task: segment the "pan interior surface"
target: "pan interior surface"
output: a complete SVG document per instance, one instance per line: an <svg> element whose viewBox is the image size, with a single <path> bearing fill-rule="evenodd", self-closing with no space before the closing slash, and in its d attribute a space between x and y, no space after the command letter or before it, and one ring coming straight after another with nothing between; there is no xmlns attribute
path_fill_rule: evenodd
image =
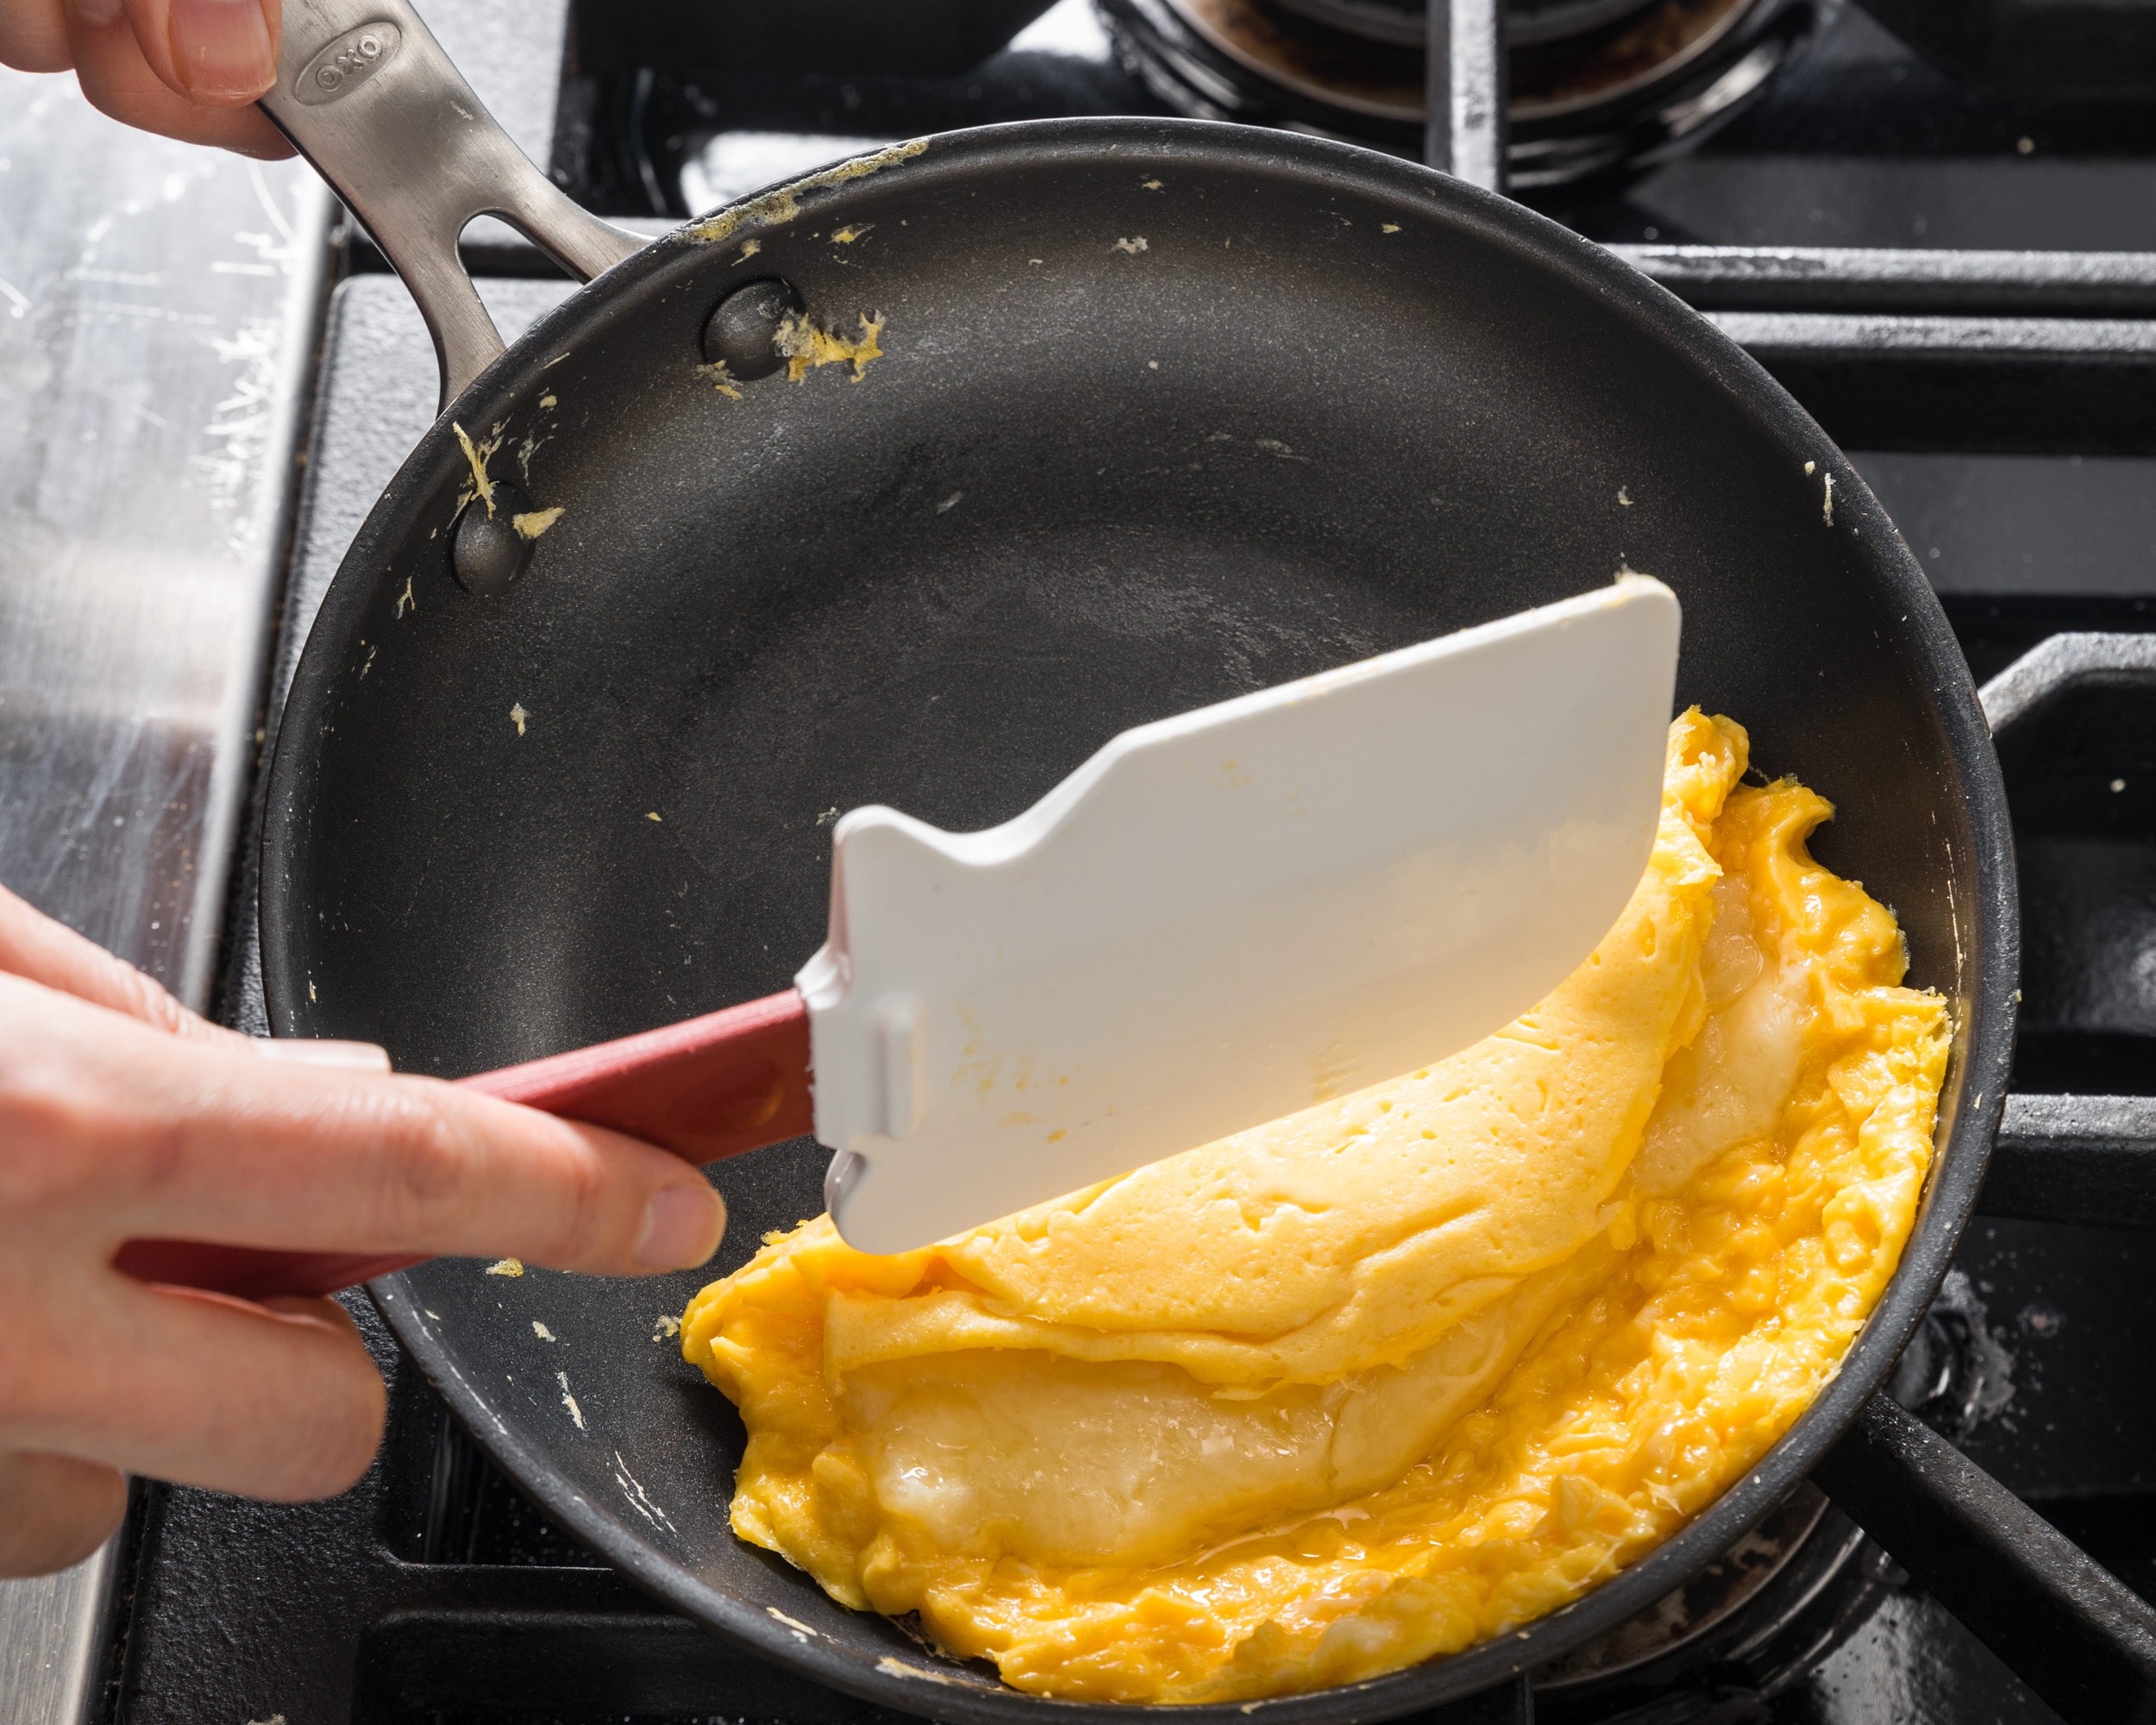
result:
<svg viewBox="0 0 2156 1725"><path fill-rule="evenodd" d="M381 1041L401 1069L455 1076L655 1026L781 988L823 938L830 819L878 801L960 831L1017 814L1119 729L1581 592L1631 567L1669 581L1686 607L1679 698L1740 719L1767 775L1794 771L1839 806L1818 854L1897 911L1912 952L1911 980L1957 1000L1965 1056L1982 963L1969 794L1937 693L1967 676L1906 552L1840 455L1720 338L1587 246L1509 205L1349 148L1206 126L1116 122L1012 128L936 141L913 158L659 244L542 323L455 407L489 474L554 516L506 594L477 599L453 579L446 546L473 469L445 419L419 448L357 540L310 641L279 748L265 848L265 963L277 1032ZM950 1719L1013 1718L1056 1708L936 1658L892 1623L847 1612L726 1524L742 1427L667 1334L690 1292L820 1208L824 1152L805 1139L716 1167L732 1227L712 1267L649 1282L610 1282L439 1260L377 1284L386 1311L479 1440L553 1514L676 1605L837 1686ZM1391 1717L1562 1651L1670 1585L1687 1535L1523 1640L1361 1686L1262 1705L1314 1720ZM744 382L704 365L703 322L733 288L777 275L798 288L821 348L881 350Z"/></svg>

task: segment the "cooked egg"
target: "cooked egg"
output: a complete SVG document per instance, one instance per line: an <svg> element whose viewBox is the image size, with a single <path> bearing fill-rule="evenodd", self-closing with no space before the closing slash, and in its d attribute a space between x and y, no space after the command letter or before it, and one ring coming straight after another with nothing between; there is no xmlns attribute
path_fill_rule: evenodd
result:
<svg viewBox="0 0 2156 1725"><path fill-rule="evenodd" d="M682 1320L683 1353L740 1406L749 1438L730 1509L738 1535L786 1556L847 1606L907 1615L953 1657L989 1659L1021 1690L1074 1699L1146 1703L1244 1700L1365 1679L1502 1633L1566 1603L1669 1537L1760 1458L1832 1375L1899 1260L1926 1170L1947 1044L1944 1000L1901 987L1905 952L1891 913L1809 858L1805 841L1831 807L1794 781L1744 789L1745 731L1693 711L1672 725L1658 842L1629 907L1589 959L1530 1013L1453 1057L913 1253L874 1258L848 1248L824 1217L770 1239L751 1264L697 1295Z"/></svg>

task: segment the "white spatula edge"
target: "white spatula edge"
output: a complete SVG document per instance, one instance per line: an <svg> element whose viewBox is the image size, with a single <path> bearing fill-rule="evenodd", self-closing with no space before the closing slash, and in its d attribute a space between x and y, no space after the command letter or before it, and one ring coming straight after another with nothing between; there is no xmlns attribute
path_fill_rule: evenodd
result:
<svg viewBox="0 0 2156 1725"><path fill-rule="evenodd" d="M1624 908L1653 844L1681 624L1677 597L1659 581L1628 573L1610 587L1119 733L1024 814L986 831L952 835L885 806L854 810L835 829L830 939L796 979L810 1008L817 1138L836 1149L825 1199L849 1243L884 1253L918 1246L1158 1158L1440 1059L1504 1026L1581 963Z"/></svg>

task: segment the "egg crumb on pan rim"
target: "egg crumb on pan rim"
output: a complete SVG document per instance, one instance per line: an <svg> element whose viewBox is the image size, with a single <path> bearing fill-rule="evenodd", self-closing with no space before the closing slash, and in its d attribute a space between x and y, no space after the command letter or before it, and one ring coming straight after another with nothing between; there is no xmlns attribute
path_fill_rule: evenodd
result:
<svg viewBox="0 0 2156 1725"><path fill-rule="evenodd" d="M1131 1703L1242 1701L1365 1680L1507 1632L1570 1602L1671 1536L1757 1463L1831 1377L1899 1263L1927 1169L1949 1033L1944 1000L1901 986L1907 957L1892 913L1810 858L1805 842L1832 806L1792 779L1745 788L1746 733L1693 709L1671 725L1659 836L1639 888L1592 957L1531 1013L1454 1057L913 1253L875 1258L846 1247L824 1217L771 1237L752 1262L695 1295L681 1320L683 1355L738 1404L749 1437L730 1509L737 1534L787 1557L845 1606L906 1615L953 1658L989 1659L1021 1691Z"/></svg>

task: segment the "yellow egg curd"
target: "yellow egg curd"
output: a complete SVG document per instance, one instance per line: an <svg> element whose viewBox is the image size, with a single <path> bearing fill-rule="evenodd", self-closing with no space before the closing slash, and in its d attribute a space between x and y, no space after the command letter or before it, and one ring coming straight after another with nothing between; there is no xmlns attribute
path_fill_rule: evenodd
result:
<svg viewBox="0 0 2156 1725"><path fill-rule="evenodd" d="M1589 959L1531 1013L1453 1057L912 1254L864 1256L819 1218L783 1235L687 1306L682 1350L740 1408L749 1437L730 1509L738 1535L787 1556L846 1606L909 1615L952 1656L987 1659L1025 1692L1125 1703L1239 1700L1365 1679L1497 1634L1566 1603L1665 1540L1760 1458L1831 1377L1897 1264L1927 1165L1948 1034L1944 1001L1900 986L1906 955L1891 913L1809 858L1804 842L1831 806L1793 781L1739 789L1748 745L1741 727L1691 711L1672 725L1658 842L1629 906Z"/></svg>

